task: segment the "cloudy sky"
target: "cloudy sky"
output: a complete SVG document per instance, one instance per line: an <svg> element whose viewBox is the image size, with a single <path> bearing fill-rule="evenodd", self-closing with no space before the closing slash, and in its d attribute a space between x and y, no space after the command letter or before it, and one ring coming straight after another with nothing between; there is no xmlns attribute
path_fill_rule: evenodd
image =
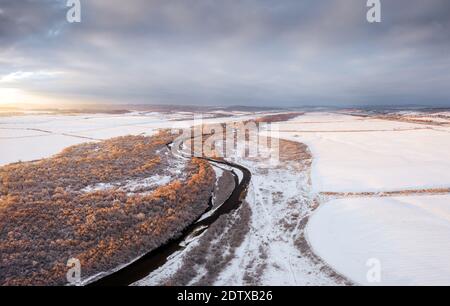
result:
<svg viewBox="0 0 450 306"><path fill-rule="evenodd" d="M382 23L370 25L366 19L366 0L85 0L81 0L82 23L72 25L66 21L66 0L0 0L0 103L89 103L96 102L169 104L291 106L314 105L397 105L414 104L450 106L450 0L382 0Z"/></svg>

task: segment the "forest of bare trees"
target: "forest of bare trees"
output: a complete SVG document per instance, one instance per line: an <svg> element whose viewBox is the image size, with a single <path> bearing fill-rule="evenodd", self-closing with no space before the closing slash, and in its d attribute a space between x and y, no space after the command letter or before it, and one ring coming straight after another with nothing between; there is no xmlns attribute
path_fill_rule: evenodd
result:
<svg viewBox="0 0 450 306"><path fill-rule="evenodd" d="M165 132L152 137L134 136L121 137L97 143L89 143L71 147L51 158L35 162L12 164L0 168L0 285L61 285L66 283L67 261L71 258L80 259L83 279L126 263L158 247L177 235L207 209L215 180L214 171L208 163L199 159L187 161L182 175L165 184L142 193L128 193L119 187L105 190L86 191L86 187L101 183L119 182L149 177L170 172L174 157L168 153L166 145L173 137Z"/></svg>

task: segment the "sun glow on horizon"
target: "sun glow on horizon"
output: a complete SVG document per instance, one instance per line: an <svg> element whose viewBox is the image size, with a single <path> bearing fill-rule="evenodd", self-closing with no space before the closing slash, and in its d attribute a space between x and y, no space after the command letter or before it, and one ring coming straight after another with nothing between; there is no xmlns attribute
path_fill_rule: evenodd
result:
<svg viewBox="0 0 450 306"><path fill-rule="evenodd" d="M13 87L8 87L4 88L0 87L0 107L24 107L28 105L35 107L39 106L44 106L44 107L57 105L62 104L62 101L66 101L63 98L46 96L38 94L28 92L22 89Z"/></svg>
<svg viewBox="0 0 450 306"><path fill-rule="evenodd" d="M16 88L0 88L0 105L6 105L4 104L10 105L24 103L37 103L33 97L24 91L20 89Z"/></svg>

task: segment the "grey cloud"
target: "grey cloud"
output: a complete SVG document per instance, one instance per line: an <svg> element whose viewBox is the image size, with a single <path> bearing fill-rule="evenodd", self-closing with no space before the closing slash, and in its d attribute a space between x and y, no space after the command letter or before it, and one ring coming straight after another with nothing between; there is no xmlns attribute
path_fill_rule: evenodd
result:
<svg viewBox="0 0 450 306"><path fill-rule="evenodd" d="M65 2L61 0L22 0L18 1L0 0L0 7L1 12L0 17L0 37L1 49L11 47L11 45L28 39L32 40L38 36L42 36L51 35L58 25L62 24L65 20Z"/></svg>
<svg viewBox="0 0 450 306"><path fill-rule="evenodd" d="M346 105L351 104L402 104L409 103L450 105L450 54L450 2L446 0L382 0L384 21L380 24L368 24L365 18L367 10L364 0L331 0L325 1L301 0L131 0L126 2L117 0L82 0L82 24L69 24L64 21L66 9L63 1L34 1L0 0L0 31L0 77L16 71L56 71L65 73L53 79L39 80L23 80L18 86L32 92L74 98L128 103L219 104L287 105L318 104Z"/></svg>

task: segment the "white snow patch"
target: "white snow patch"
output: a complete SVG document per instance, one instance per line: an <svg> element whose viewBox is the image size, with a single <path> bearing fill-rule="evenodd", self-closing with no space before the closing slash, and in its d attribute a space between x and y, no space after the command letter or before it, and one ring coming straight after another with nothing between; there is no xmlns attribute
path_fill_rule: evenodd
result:
<svg viewBox="0 0 450 306"><path fill-rule="evenodd" d="M172 178L171 176L154 175L146 178L138 179L126 180L125 182L105 183L100 183L90 186L85 187L80 191L84 192L88 192L103 191L115 188L120 188L118 189L128 191L132 193L141 188L149 188L162 186L166 185L171 182Z"/></svg>
<svg viewBox="0 0 450 306"><path fill-rule="evenodd" d="M323 205L317 210L310 220L307 229L309 240L315 252L338 271L349 277L358 283L366 285L450 285L450 195L434 195L432 196L416 196L385 198L353 198L334 200ZM381 283L369 283L366 276L369 268L366 264L368 260L373 258L378 260L381 264Z"/></svg>

